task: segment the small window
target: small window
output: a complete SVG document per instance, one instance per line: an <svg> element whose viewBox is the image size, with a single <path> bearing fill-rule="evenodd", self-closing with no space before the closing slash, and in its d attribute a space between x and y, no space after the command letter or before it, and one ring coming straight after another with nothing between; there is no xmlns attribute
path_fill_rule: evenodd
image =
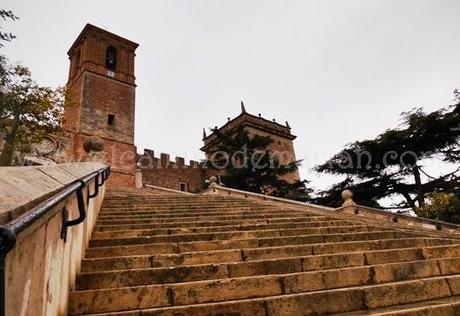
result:
<svg viewBox="0 0 460 316"><path fill-rule="evenodd" d="M76 59L75 63L76 61L76 66L79 67L81 62L81 50L78 50L76 54Z"/></svg>
<svg viewBox="0 0 460 316"><path fill-rule="evenodd" d="M187 188L187 183L183 182L179 182L178 184L179 186L179 190L183 192L187 192L188 191Z"/></svg>
<svg viewBox="0 0 460 316"><path fill-rule="evenodd" d="M115 71L116 70L117 62L117 49L112 46L108 46L106 50L106 68L111 71Z"/></svg>
<svg viewBox="0 0 460 316"><path fill-rule="evenodd" d="M108 117L107 122L109 126L113 126L114 125L115 115L113 114L108 114Z"/></svg>

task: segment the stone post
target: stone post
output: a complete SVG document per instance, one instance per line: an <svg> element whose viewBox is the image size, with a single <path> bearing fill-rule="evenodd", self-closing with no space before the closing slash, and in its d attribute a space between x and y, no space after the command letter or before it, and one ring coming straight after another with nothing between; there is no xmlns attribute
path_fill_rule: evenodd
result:
<svg viewBox="0 0 460 316"><path fill-rule="evenodd" d="M209 184L209 189L211 189L214 194L216 190L213 188L218 185L217 182L217 177L213 176L211 176L208 181L209 181L210 185Z"/></svg>
<svg viewBox="0 0 460 316"><path fill-rule="evenodd" d="M141 163L139 161L136 165L135 181L135 187L139 189L142 188L143 188L143 184L142 171L140 168L141 167Z"/></svg>
<svg viewBox="0 0 460 316"><path fill-rule="evenodd" d="M347 189L342 192L342 194L341 194L344 201L344 202L342 205L342 212L350 214L357 214L357 211L356 204L353 200L353 193L352 191Z"/></svg>

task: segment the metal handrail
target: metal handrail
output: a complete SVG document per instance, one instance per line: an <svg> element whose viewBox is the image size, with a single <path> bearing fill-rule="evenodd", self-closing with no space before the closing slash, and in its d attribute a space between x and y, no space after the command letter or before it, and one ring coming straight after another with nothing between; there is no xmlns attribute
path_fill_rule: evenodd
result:
<svg viewBox="0 0 460 316"><path fill-rule="evenodd" d="M16 242L16 236L45 215L51 210L74 193L76 193L79 213L79 217L69 221L67 211L64 206L63 213L63 221L62 226L61 237L66 242L66 232L68 227L82 223L86 217L85 202L83 196L83 190L87 184L95 178L95 187L97 188L90 198L96 197L99 191L98 187L103 185L110 173L110 167L104 167L86 176L76 180L52 196L10 222L0 226L0 316L5 316L6 311L5 286L5 270L6 256L13 248ZM99 176L102 180L102 183L98 183Z"/></svg>

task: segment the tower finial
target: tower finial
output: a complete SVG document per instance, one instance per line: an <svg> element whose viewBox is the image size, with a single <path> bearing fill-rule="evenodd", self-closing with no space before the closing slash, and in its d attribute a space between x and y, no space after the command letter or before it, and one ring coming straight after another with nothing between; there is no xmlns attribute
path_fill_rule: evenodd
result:
<svg viewBox="0 0 460 316"><path fill-rule="evenodd" d="M286 127L289 128L290 128L290 126L287 120L286 123Z"/></svg>
<svg viewBox="0 0 460 316"><path fill-rule="evenodd" d="M207 137L205 128L203 128L203 139Z"/></svg>
<svg viewBox="0 0 460 316"><path fill-rule="evenodd" d="M245 102L241 101L241 111L242 113L246 113L246 109L245 108L244 103Z"/></svg>

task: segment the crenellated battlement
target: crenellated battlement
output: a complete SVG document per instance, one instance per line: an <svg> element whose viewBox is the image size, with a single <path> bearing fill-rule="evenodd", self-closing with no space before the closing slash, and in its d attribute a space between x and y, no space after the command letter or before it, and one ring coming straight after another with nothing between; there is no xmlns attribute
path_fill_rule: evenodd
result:
<svg viewBox="0 0 460 316"><path fill-rule="evenodd" d="M191 160L186 165L184 157L176 156L173 161L170 154L164 153L160 153L158 158L153 149L144 149L143 154L137 154L137 166L141 172L143 185L149 185L158 186L175 190L191 192L198 192L203 189L204 182L210 177L218 175L219 170L208 168L204 160L200 161Z"/></svg>
<svg viewBox="0 0 460 316"><path fill-rule="evenodd" d="M188 165L185 163L185 159L182 157L176 156L172 162L171 155L167 153L160 153L160 157L155 157L155 152L151 149L144 149L143 154L137 154L137 164L140 169L157 169L161 168L182 169L206 169L204 161L200 161L190 160Z"/></svg>

